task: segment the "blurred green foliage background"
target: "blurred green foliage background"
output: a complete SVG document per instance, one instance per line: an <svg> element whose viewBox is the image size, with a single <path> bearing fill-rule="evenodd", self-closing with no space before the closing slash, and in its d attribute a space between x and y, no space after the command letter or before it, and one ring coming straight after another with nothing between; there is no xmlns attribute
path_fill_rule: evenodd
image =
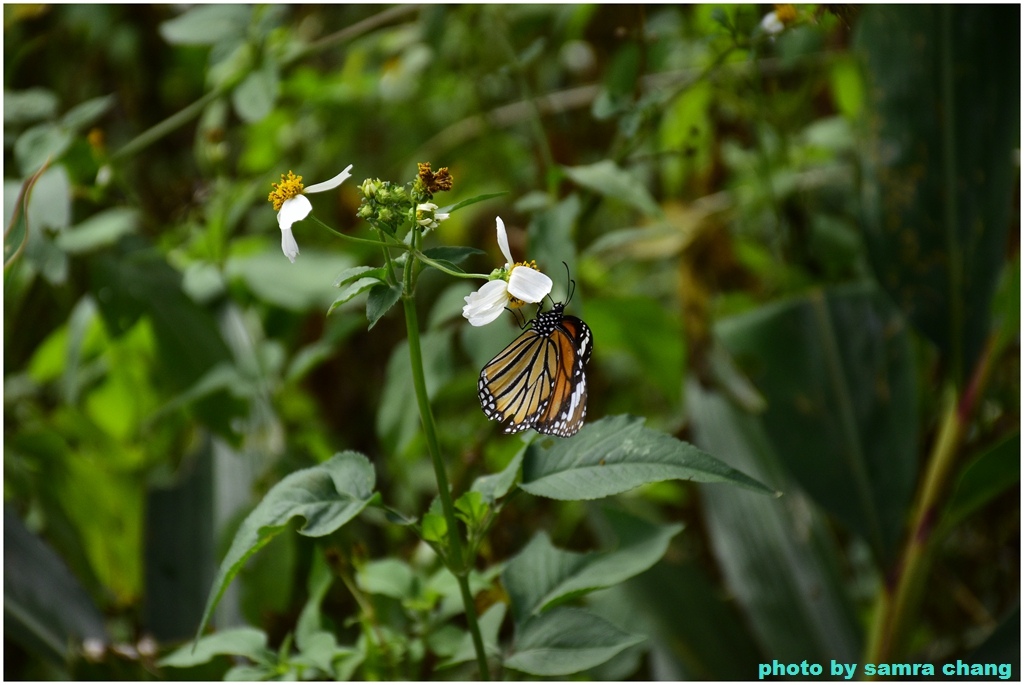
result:
<svg viewBox="0 0 1024 685"><path fill-rule="evenodd" d="M496 265L494 216L509 225L514 256L528 254L552 275L566 262L578 286L571 307L595 332L588 416L633 413L786 493L779 500L712 485L657 483L607 501L567 504L523 496L505 512L482 555L491 563L512 557L540 529L561 547L585 550L608 538L610 508L685 527L661 563L637 578L594 596L593 609L650 639L588 674L593 678L749 679L763 661L940 661L976 657L1019 667L1020 507L1019 211L1020 7L787 6L774 11L782 30L765 30L766 6L567 5L341 6L4 5L4 537L5 679L222 677L227 659L190 671L157 668L156 660L195 631L217 563L240 520L282 476L349 448L369 454L389 503L422 512L436 492L412 395L401 321L392 313L368 332L361 298L325 316L339 271L378 258L303 221L295 229L303 253L293 265L281 253L269 185L290 169L316 183L354 163L354 178L410 179L422 160L452 169L455 200L483 193L509 193L454 214L436 233L437 244L474 245L489 252L472 270ZM455 488L504 467L521 442L498 434L477 407L476 374L517 331L511 321L473 330L459 315L472 286L431 273L419 283L428 384ZM280 646L309 596L311 542L284 534L254 558L217 611L216 626L256 625ZM341 543L355 560L414 557L415 539L371 519L347 527ZM316 215L340 231L362 234L352 182L313 200ZM358 607L340 583L323 600L340 633Z"/></svg>

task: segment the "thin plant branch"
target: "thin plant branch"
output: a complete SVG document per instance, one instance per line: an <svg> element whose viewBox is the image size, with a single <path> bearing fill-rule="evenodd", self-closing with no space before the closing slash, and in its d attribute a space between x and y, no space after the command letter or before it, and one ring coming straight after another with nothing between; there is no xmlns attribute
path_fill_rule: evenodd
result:
<svg viewBox="0 0 1024 685"><path fill-rule="evenodd" d="M405 315L413 383L425 438L435 473L439 497L447 526L448 552L443 558L450 571L455 575L460 589L467 623L474 647L481 680L490 680L488 664L468 578L470 570L462 546L447 474L440 448L426 386L418 322L413 292L415 285L415 259L409 259L405 264L402 299ZM413 233L412 249L418 250L418 232Z"/></svg>
<svg viewBox="0 0 1024 685"><path fill-rule="evenodd" d="M18 194L10 221L4 232L5 250L6 251L6 240L11 235L19 217L23 216L24 231L19 246L10 256L5 258L4 265L5 272L22 254L28 242L29 231L28 206L32 191L36 183L50 165L51 160L49 156L37 171L25 181Z"/></svg>

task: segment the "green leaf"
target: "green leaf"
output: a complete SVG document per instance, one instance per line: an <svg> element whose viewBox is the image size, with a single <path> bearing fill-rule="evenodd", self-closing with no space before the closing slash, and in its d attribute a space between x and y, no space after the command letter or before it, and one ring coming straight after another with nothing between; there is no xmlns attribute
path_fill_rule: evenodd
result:
<svg viewBox="0 0 1024 685"><path fill-rule="evenodd" d="M55 117L59 101L57 97L52 91L42 88L31 88L21 91L15 91L3 90L3 119L5 125L21 125Z"/></svg>
<svg viewBox="0 0 1024 685"><path fill-rule="evenodd" d="M1019 254L1004 269L995 294L993 298L993 317L996 333L996 338L993 345L993 357L996 358L1003 349L1018 338L1021 329L1020 314L1021 316L1020 262Z"/></svg>
<svg viewBox="0 0 1024 685"><path fill-rule="evenodd" d="M232 356L221 336L218 325L210 311L199 305L181 290L181 275L152 251L144 250L121 253L112 250L99 253L88 261L90 288L108 330L116 338L132 328L141 316L148 316L153 325L153 330L163 367L173 371L166 374L172 390L185 390L220 364L229 362ZM216 423L227 421L226 415L233 411L229 403L221 402L202 409L205 418Z"/></svg>
<svg viewBox="0 0 1024 685"><path fill-rule="evenodd" d="M465 608L463 603L460 585L457 578L447 568L442 566L426 582L423 589L423 597L433 600L440 598L441 602L435 611L434 618L439 621L444 621L454 616L464 613ZM494 587L494 581L501 569L500 564L490 567L482 572L471 570L468 575L471 596L475 596L484 591Z"/></svg>
<svg viewBox="0 0 1024 685"><path fill-rule="evenodd" d="M685 155L667 155L660 159L659 168L660 184L667 196L673 194L677 188L684 187L714 163L713 156L717 148L715 137L714 109L717 105L715 97L717 88L710 80L700 80L663 104L658 105L665 109L659 123L658 142L662 149L685 150ZM678 239L685 240L694 234L683 231L677 224L674 228Z"/></svg>
<svg viewBox="0 0 1024 685"><path fill-rule="evenodd" d="M194 643L187 643L159 661L157 665L161 667L173 667L184 668L206 663L218 655L237 656L245 657L259 663L270 663L275 659L274 653L267 646L267 636L263 631L253 628L245 627L226 630L200 638Z"/></svg>
<svg viewBox="0 0 1024 685"><path fill-rule="evenodd" d="M506 567L502 575L502 581L510 597L512 609L517 625L537 614L592 591L617 584L648 569L664 555L670 541L683 527L677 524L663 526L639 524L634 530L632 538L620 540L618 548L613 551L582 553L559 550L552 545L546 533L540 532Z"/></svg>
<svg viewBox="0 0 1024 685"><path fill-rule="evenodd" d="M708 449L729 454L742 468L773 482L779 482L787 494L780 498L767 498L741 491L701 486L701 500L713 550L727 587L751 627L763 652L783 661L815 661L826 664L830 658L853 663L861 652L861 630L848 597L839 566L839 555L824 518L795 484L788 481L758 417L743 413L722 397L691 381L685 389L696 441Z"/></svg>
<svg viewBox="0 0 1024 685"><path fill-rule="evenodd" d="M852 55L841 57L834 61L831 67L829 77L833 99L840 113L853 122L862 113L866 96L863 72L860 62Z"/></svg>
<svg viewBox="0 0 1024 685"><path fill-rule="evenodd" d="M143 565L145 596L143 619L153 632L156 639L164 643L191 635L204 609L206 591L218 558L214 526L209 525L214 517L215 501L224 496L223 490L215 493L214 441L208 432L189 453L181 455L182 464L187 465L173 482L161 488L152 482L146 489L142 530L144 549ZM138 387L128 385L127 402L139 402ZM140 434L159 435L158 431L141 429ZM131 416L130 408L117 413ZM138 424L133 422L132 429L139 432Z"/></svg>
<svg viewBox="0 0 1024 685"><path fill-rule="evenodd" d="M265 62L260 68L250 72L237 87L232 90L231 97L233 107L243 121L249 123L259 122L263 119L272 111L279 93L279 76L276 65L270 62Z"/></svg>
<svg viewBox="0 0 1024 685"><path fill-rule="evenodd" d="M47 544L27 529L16 511L5 505L4 515L4 635L32 653L57 666L63 666L69 657L69 650L87 638L109 640L100 612L60 556Z"/></svg>
<svg viewBox="0 0 1024 685"><path fill-rule="evenodd" d="M43 123L29 129L17 137L14 144L14 156L20 169L23 174L30 174L39 170L48 159L52 162L57 161L70 146L74 139L73 133L66 128L50 123Z"/></svg>
<svg viewBox="0 0 1024 685"><path fill-rule="evenodd" d="M682 563L663 560L647 571L621 584L596 593L588 599L589 608L628 631L651 635L651 659L663 662L676 676L659 676L660 679L706 681L719 680L746 681L763 659L754 641L736 609L735 598L724 593L717 578L712 579L695 559L689 558ZM607 605L612 602L618 605L613 612Z"/></svg>
<svg viewBox="0 0 1024 685"><path fill-rule="evenodd" d="M223 41L238 40L245 36L252 11L251 6L239 5L211 5L192 7L176 18L163 22L159 27L160 34L167 42L177 45L210 45Z"/></svg>
<svg viewBox="0 0 1024 685"><path fill-rule="evenodd" d="M449 271L457 273L465 273L465 271L453 262L441 259L434 259L432 263L425 263L424 261L425 266L448 270Z"/></svg>
<svg viewBox="0 0 1024 685"><path fill-rule="evenodd" d="M337 296L337 290L330 284L337 273L352 262L352 258L344 254L321 252L311 249L303 250L298 263L292 264L282 254L279 247L250 255L230 257L224 270L232 278L239 278L254 295L264 301L294 311L302 311L327 307Z"/></svg>
<svg viewBox="0 0 1024 685"><path fill-rule="evenodd" d="M428 257L435 260L455 264L460 263L470 256L477 254L486 254L485 251L473 247L457 246L441 246L423 250L423 254Z"/></svg>
<svg viewBox="0 0 1024 685"><path fill-rule="evenodd" d="M626 633L598 616L579 609L561 607L530 619L518 631L511 653L504 660L504 667L537 676L562 676L580 672L606 662L624 649L644 641L644 637Z"/></svg>
<svg viewBox="0 0 1024 685"><path fill-rule="evenodd" d="M681 217L675 216L672 221L661 221L640 227L630 227L613 230L603 234L586 248L586 254L600 257L605 263L616 263L629 260L660 260L679 254L691 238L691 232L680 230ZM692 216L704 216L695 209L692 214L682 217L688 220Z"/></svg>
<svg viewBox="0 0 1024 685"><path fill-rule="evenodd" d="M990 301L1003 263L1020 169L1012 160L1020 140L1020 40L1018 7L971 5L880 5L866 8L857 24L856 47L867 58L865 121L870 133L863 146L864 232L874 270L880 282L912 322L941 349L950 377L961 385L974 367L990 328Z"/></svg>
<svg viewBox="0 0 1024 685"><path fill-rule="evenodd" d="M456 515L465 522L470 529L480 525L484 520L490 510L490 506L484 499L483 495L479 492L471 490L466 492L455 501Z"/></svg>
<svg viewBox="0 0 1024 685"><path fill-rule="evenodd" d="M569 283L566 279L555 277L561 268L561 262L565 262L570 273L577 273L576 264L576 247L573 235L573 231L579 219L582 206L579 193L573 192L559 202L534 213L528 228L529 247L532 255L545 255L540 267L555 281L551 295L556 301L565 301L568 296Z"/></svg>
<svg viewBox="0 0 1024 685"><path fill-rule="evenodd" d="M170 413L194 402L222 391L230 391L244 396L251 394L257 390L243 377L238 368L232 364L226 362L218 364L212 368L192 385L169 399L147 418L147 428L151 427L154 422L166 417Z"/></svg>
<svg viewBox="0 0 1024 685"><path fill-rule="evenodd" d="M488 608L478 621L485 652L488 657L493 658L500 656L501 650L498 640L500 628L506 614L507 606L499 602ZM451 657L440 664L438 668L444 668L476 660L476 652L472 636L469 632L465 632L462 638Z"/></svg>
<svg viewBox="0 0 1024 685"><path fill-rule="evenodd" d="M398 284L389 285L391 284L380 283L371 287L367 303L367 318L369 321L369 325L368 329L372 329L377 322L400 298L402 294L402 286Z"/></svg>
<svg viewBox="0 0 1024 685"><path fill-rule="evenodd" d="M259 58L255 46L251 43L228 39L215 45L210 55L210 61L211 65L207 73L207 81L212 87L220 89L230 89L238 85L253 72Z"/></svg>
<svg viewBox="0 0 1024 685"><path fill-rule="evenodd" d="M868 541L880 561L889 561L897 551L912 494L917 465L917 428L916 383L909 339L902 318L875 287L868 285L836 287L764 306L746 314L721 321L715 330L720 340L766 398L765 428L779 457L811 497Z"/></svg>
<svg viewBox="0 0 1024 685"><path fill-rule="evenodd" d="M90 99L71 108L61 119L61 124L66 128L72 130L81 130L91 125L113 107L116 101L114 95L107 95Z"/></svg>
<svg viewBox="0 0 1024 685"><path fill-rule="evenodd" d="M102 327L98 325L97 307L91 296L86 294L73 308L67 322L67 339L62 360L64 364L62 383L64 401L71 405L75 405L79 402L82 386L91 383L88 373L83 370L88 353L84 349L88 339L90 343ZM117 370L112 370L107 379L111 379L124 366L119 366ZM140 394L135 392L132 399L137 402Z"/></svg>
<svg viewBox="0 0 1024 685"><path fill-rule="evenodd" d="M4 263L6 268L28 243L30 234L29 214L33 215L31 220L35 221L37 217L31 210L33 204L32 199L35 186L46 174L47 167L42 167L28 178L19 186L5 183L5 213L9 211L9 216L5 216L6 226L4 236ZM9 209L7 201L9 186L12 191L16 190L16 195ZM61 166L60 170L66 182L66 174ZM70 204L65 195L64 204Z"/></svg>
<svg viewBox="0 0 1024 685"><path fill-rule="evenodd" d="M970 462L964 467L955 491L946 507L946 514L941 524L945 527L955 526L1003 492L1019 483L1020 479L1020 434L1017 433L988 450Z"/></svg>
<svg viewBox="0 0 1024 685"><path fill-rule="evenodd" d="M195 302L182 290L180 274L166 263L155 250L133 249L130 241L121 241L112 249L100 251L86 261L89 271L89 288L98 306L107 330L114 338L122 338L144 316L150 321L161 364L153 369L165 389L174 392L185 391L220 364L229 364L232 357L211 311ZM230 422L243 408L226 392L197 402L194 409L207 426L224 434L235 434Z"/></svg>
<svg viewBox="0 0 1024 685"><path fill-rule="evenodd" d="M521 488L534 495L565 500L595 499L623 492L644 484L672 479L729 483L770 495L775 491L691 445L666 434L643 427L644 419L621 415L605 418L587 425L572 439L538 441L531 445L524 460Z"/></svg>
<svg viewBox="0 0 1024 685"><path fill-rule="evenodd" d="M28 215L32 222L33 235L39 233L38 229L46 227L60 231L71 225L71 181L63 164L49 166L37 179L28 200Z"/></svg>
<svg viewBox="0 0 1024 685"><path fill-rule="evenodd" d="M362 292L379 285L387 285L378 279L370 277L371 278L359 278L353 282L350 282L342 288L341 293L329 307L328 314L334 311L334 309L350 300Z"/></svg>
<svg viewBox="0 0 1024 685"><path fill-rule="evenodd" d="M514 485L528 445L524 445L517 452L504 469L499 473L478 477L471 486L471 490L481 494L485 502L493 505L497 500L505 496Z"/></svg>
<svg viewBox="0 0 1024 685"><path fill-rule="evenodd" d="M442 543L445 541L447 532L447 523L444 515L433 513L428 513L423 516L421 532L425 540L437 543Z"/></svg>
<svg viewBox="0 0 1024 685"><path fill-rule="evenodd" d="M362 511L374 496L375 475L369 460L357 452L348 451L337 454L327 462L292 473L269 490L264 498L241 524L227 554L218 569L197 634L201 634L221 596L247 559L283 530L294 516L302 516L307 521L297 532L310 537L319 537L335 531Z"/></svg>
<svg viewBox="0 0 1024 685"><path fill-rule="evenodd" d="M235 666L223 675L224 682L260 682L272 680L276 677L282 677L281 666L275 663L250 665L246 664ZM295 675L291 675L293 680Z"/></svg>
<svg viewBox="0 0 1024 685"><path fill-rule="evenodd" d="M121 236L134 232L138 225L138 211L132 208L122 207L102 211L92 216L76 226L65 230L56 237L55 244L65 252L73 254L83 253L115 243Z"/></svg>
<svg viewBox="0 0 1024 685"><path fill-rule="evenodd" d="M317 636L323 632L322 620L320 607L325 596L334 581L335 577L319 548L314 552L307 585L308 597L296 623L295 636L296 645L300 651L305 652L317 649L312 643L320 640ZM330 672L329 662L324 670Z"/></svg>
<svg viewBox="0 0 1024 685"><path fill-rule="evenodd" d="M470 205L498 197L509 194L507 190L502 192L488 193L475 196L459 202L453 205L438 208L437 213L450 213Z"/></svg>
<svg viewBox="0 0 1024 685"><path fill-rule="evenodd" d="M361 328L361 322L354 317L338 317L326 323L325 329L319 338L307 345L297 350L290 361L284 379L288 383L299 381L326 360L334 356L339 346L354 333Z"/></svg>
<svg viewBox="0 0 1024 685"><path fill-rule="evenodd" d="M685 680L681 673L672 673L670 665L662 661L648 671L641 671L642 660L646 654L654 650L659 641L653 625L639 608L623 591L621 584L594 593L588 597L585 609L628 633L638 635L652 635L653 639L644 641L623 650L607 661L580 674L582 680L620 682L650 672L650 678L658 680ZM683 613L688 617L698 614L687 609ZM702 625L711 625L704 621L702 616ZM716 624L715 635L719 631Z"/></svg>
<svg viewBox="0 0 1024 685"><path fill-rule="evenodd" d="M565 174L576 184L597 193L623 202L652 217L661 217L663 212L648 190L646 185L629 172L619 167L610 159L586 166L570 167L562 167Z"/></svg>
<svg viewBox="0 0 1024 685"><path fill-rule="evenodd" d="M345 269L335 278L333 283L335 287L339 287L360 279L361 278L373 278L381 282L385 281L386 275L386 269L383 267L373 267L362 265L350 267Z"/></svg>
<svg viewBox="0 0 1024 685"><path fill-rule="evenodd" d="M377 594L401 600L411 598L414 594L415 575L411 567L403 561L395 558L387 558L369 562L356 573L356 580L359 587L366 592L373 594Z"/></svg>

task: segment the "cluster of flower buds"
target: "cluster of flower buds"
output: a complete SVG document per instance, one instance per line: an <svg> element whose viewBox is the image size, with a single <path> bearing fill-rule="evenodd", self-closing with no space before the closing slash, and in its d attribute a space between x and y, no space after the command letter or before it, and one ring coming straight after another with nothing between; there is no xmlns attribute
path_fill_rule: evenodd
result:
<svg viewBox="0 0 1024 685"><path fill-rule="evenodd" d="M390 235L394 235L400 226L404 223L413 207L413 201L408 191L404 186L377 179L366 179L359 187L363 195L363 199L360 207L357 211L357 216L367 221L372 225Z"/></svg>

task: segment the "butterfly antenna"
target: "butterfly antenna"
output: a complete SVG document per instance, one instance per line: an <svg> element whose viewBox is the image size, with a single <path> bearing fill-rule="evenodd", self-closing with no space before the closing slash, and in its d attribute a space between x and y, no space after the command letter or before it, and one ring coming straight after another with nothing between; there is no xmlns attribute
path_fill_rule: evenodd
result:
<svg viewBox="0 0 1024 685"><path fill-rule="evenodd" d="M565 303L567 305L571 300L574 294L575 288L575 282L572 278L567 264L564 260L562 263L566 270L567 274L567 279L568 283L567 286L568 296Z"/></svg>

